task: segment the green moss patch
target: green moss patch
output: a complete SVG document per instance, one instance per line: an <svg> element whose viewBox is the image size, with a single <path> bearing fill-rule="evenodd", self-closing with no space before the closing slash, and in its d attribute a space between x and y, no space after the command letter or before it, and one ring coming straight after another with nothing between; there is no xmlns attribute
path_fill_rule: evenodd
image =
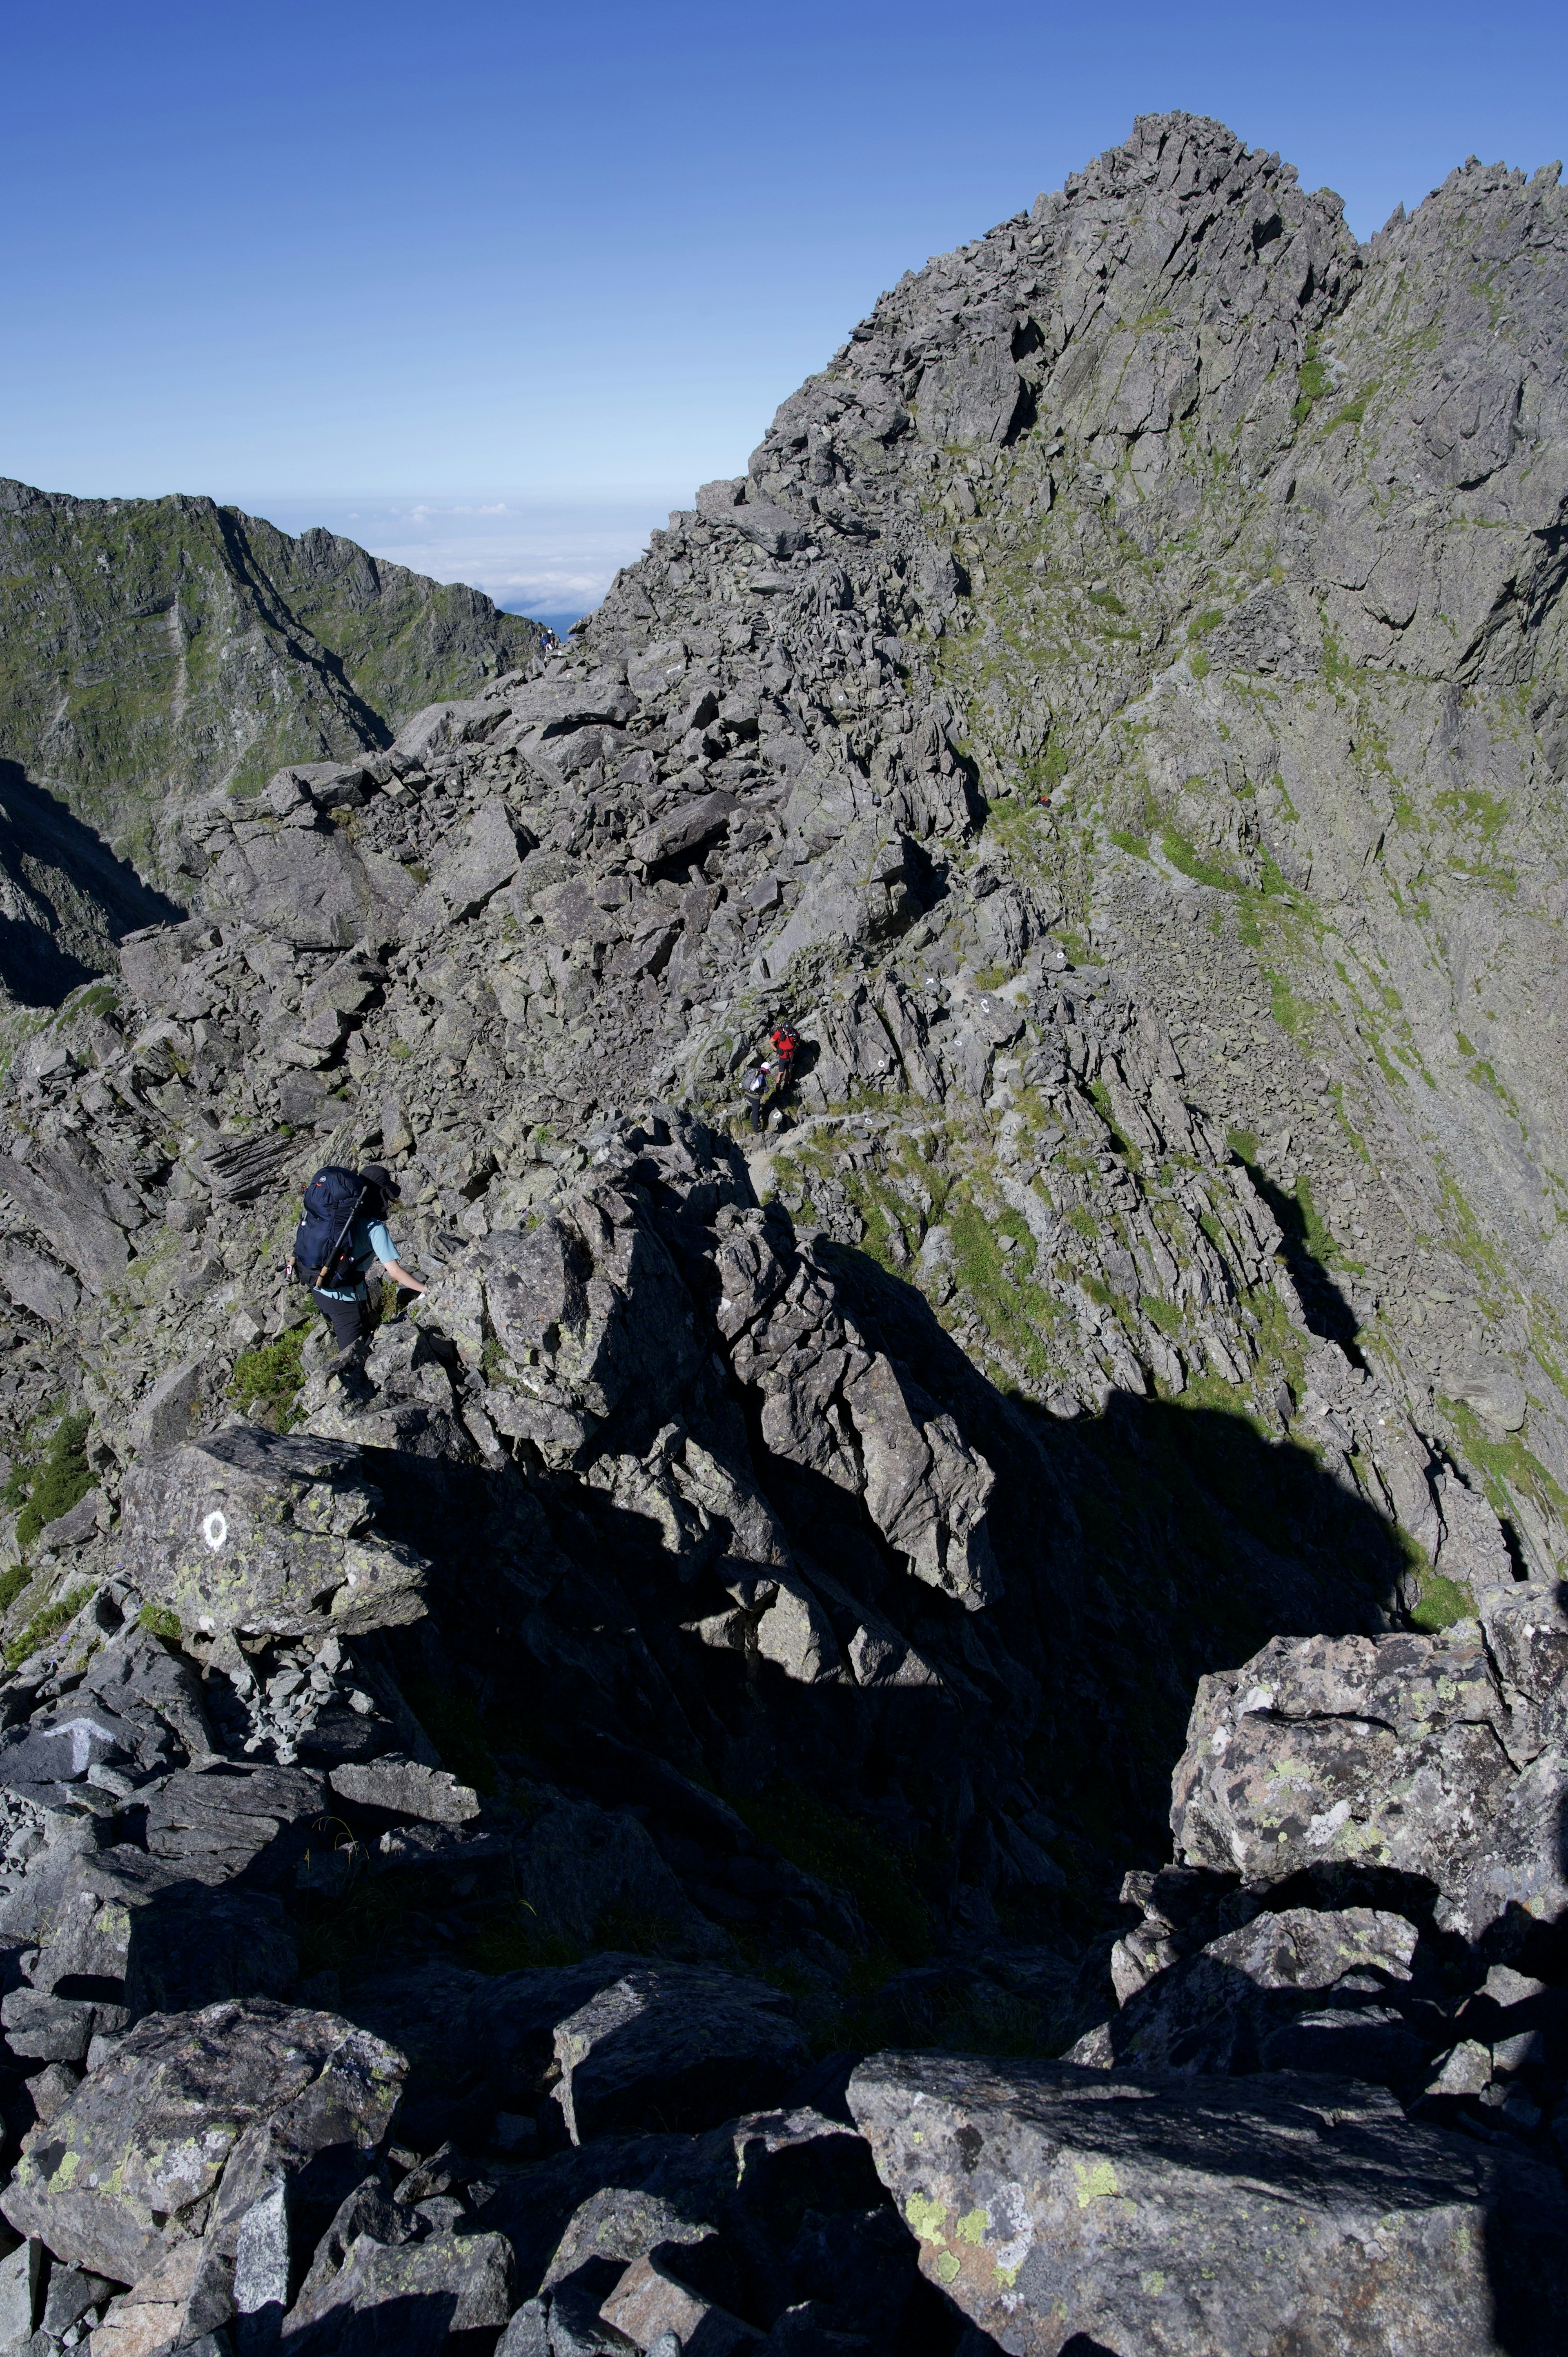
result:
<svg viewBox="0 0 1568 2357"><path fill-rule="evenodd" d="M1413 1627L1429 1633L1434 1633L1473 1616L1475 1608L1469 1590L1462 1585L1434 1571L1427 1571L1422 1579L1420 1598L1409 1616Z"/></svg>

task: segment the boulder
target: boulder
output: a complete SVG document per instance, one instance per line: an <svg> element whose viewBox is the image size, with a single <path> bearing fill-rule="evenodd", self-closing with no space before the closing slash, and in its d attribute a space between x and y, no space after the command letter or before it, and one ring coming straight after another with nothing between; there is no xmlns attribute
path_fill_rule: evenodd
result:
<svg viewBox="0 0 1568 2357"><path fill-rule="evenodd" d="M447 1770L435 1769L389 1752L372 1760L349 1762L330 1770L328 1780L335 1794L351 1803L385 1811L398 1816L439 1824L463 1824L479 1814L480 1805L477 1793Z"/></svg>
<svg viewBox="0 0 1568 2357"><path fill-rule="evenodd" d="M1368 2079L1383 2075L1375 2065L1390 2050L1388 2007L1367 2000L1402 1992L1408 1984L1418 1936L1415 1927L1398 1915L1362 1907L1326 1912L1301 1908L1260 1915L1148 1980L1109 2021L1079 2040L1069 2058L1076 2062L1145 2072L1220 2072L1283 2066L1273 2060L1274 2041L1296 2018L1346 1984L1348 1991L1337 2024L1348 2038L1358 2025L1368 2031ZM1431 2050L1427 2041L1409 2032L1393 2059L1418 2069Z"/></svg>
<svg viewBox="0 0 1568 2357"><path fill-rule="evenodd" d="M1427 2351L1436 2357L1544 2357L1556 2347L1568 2268L1568 2196L1558 2173L1524 2156L1407 2121L1391 2096L1342 2081L1267 2072L1239 2078L1128 2077L1058 2063L1003 2064L958 2057L887 2054L861 2064L849 2083L849 2103L884 2181L919 2240L922 2271L1012 2357L1050 2357L1091 2347L1152 2357L1252 2357L1264 2349L1327 2357L1356 2346Z"/></svg>
<svg viewBox="0 0 1568 2357"><path fill-rule="evenodd" d="M665 2334L673 2335L679 2349L698 2348L705 2357L736 2357L736 2352L756 2346L760 2335L752 2328L694 2288L680 2272L682 2255L678 2244L672 2251L660 2246L629 2264L615 2289L600 2306L599 2315L642 2351L651 2351Z"/></svg>
<svg viewBox="0 0 1568 2357"><path fill-rule="evenodd" d="M289 2357L328 2357L328 2352L351 2351L358 2357L434 2357L450 2335L495 2330L508 2321L515 2303L513 2259L510 2245L502 2234L439 2233L388 2246L368 2233L356 2236L338 2270L318 2278L281 2321L279 2349Z"/></svg>
<svg viewBox="0 0 1568 2357"><path fill-rule="evenodd" d="M811 2051L784 1996L773 1987L702 1966L645 1964L632 1968L557 2026L553 2040L561 2074L554 2094L574 2143L611 2131L646 2127L697 2129L779 2097L807 2065Z"/></svg>
<svg viewBox="0 0 1568 2357"><path fill-rule="evenodd" d="M399 771L425 764L438 752L472 736L482 738L508 716L509 705L498 700L472 698L445 700L423 707L403 723L388 752L391 763Z"/></svg>
<svg viewBox="0 0 1568 2357"><path fill-rule="evenodd" d="M132 1448L140 1455L168 1449L188 1437L200 1400L204 1375L210 1361L205 1351L177 1365L156 1380L138 1402L128 1421L127 1435Z"/></svg>
<svg viewBox="0 0 1568 2357"><path fill-rule="evenodd" d="M520 843L517 829L500 795L489 798L469 820L462 841L442 860L431 878L403 911L399 929L402 940L414 943L473 914L516 876L527 847Z"/></svg>
<svg viewBox="0 0 1568 2357"><path fill-rule="evenodd" d="M612 1188L600 1185L545 1216L528 1233L499 1230L482 1239L431 1286L423 1314L447 1329L470 1367L483 1361L489 1339L500 1363L486 1395L486 1412L502 1433L532 1440L550 1465L567 1465L614 1417L633 1432L658 1428L657 1404L679 1390L702 1361L693 1305L668 1248L643 1206Z"/></svg>
<svg viewBox="0 0 1568 2357"><path fill-rule="evenodd" d="M59 2258L133 2285L191 2232L187 2214L206 2227L210 2196L215 2231L226 2209L243 2215L251 2179L302 2167L325 2151L369 2154L386 2132L406 2068L397 2052L334 2015L257 2000L219 2004L192 2014L152 2016L133 2029L51 2122L31 2129L0 2209L21 2234L37 2233Z"/></svg>
<svg viewBox="0 0 1568 2357"><path fill-rule="evenodd" d="M373 1530L381 1495L363 1480L357 1448L317 1438L271 1434L256 1426L233 1426L133 1465L122 1490L121 1564L145 1597L175 1611L190 1634L232 1646L234 1631L295 1637L330 1628L350 1635L423 1618L426 1562Z"/></svg>
<svg viewBox="0 0 1568 2357"><path fill-rule="evenodd" d="M322 1777L300 1767L215 1760L202 1770L187 1770L171 1776L152 1797L147 1806L146 1842L149 1855L175 1865L192 1880L217 1886L237 1878L260 1862L286 1828L305 1828L324 1813L325 1792Z"/></svg>
<svg viewBox="0 0 1568 2357"><path fill-rule="evenodd" d="M777 935L768 942L765 952L767 974L779 977L796 954L828 944L850 952L889 941L912 920L918 909L913 892L915 867L908 839L869 818L854 823L799 896Z"/></svg>
<svg viewBox="0 0 1568 2357"><path fill-rule="evenodd" d="M1178 1854L1190 1864L1240 1874L1248 1884L1262 1885L1307 1868L1378 1869L1416 1878L1437 1893L1438 1923L1476 1936L1490 1919L1488 1887L1480 1870L1492 1826L1514 1786L1514 1772L1500 1738L1509 1717L1482 1641L1461 1628L1439 1637L1276 1638L1240 1671L1205 1677L1199 1684L1182 1758L1174 1771L1171 1821ZM1516 1836L1528 1846L1534 1819L1525 1809Z"/></svg>
<svg viewBox="0 0 1568 2357"><path fill-rule="evenodd" d="M16 1248L0 1258L0 1286L12 1302L26 1308L49 1324L70 1316L76 1308L81 1297L79 1286L66 1271L37 1252Z"/></svg>
<svg viewBox="0 0 1568 2357"><path fill-rule="evenodd" d="M633 838L628 847L632 857L649 868L687 858L724 833L738 806L733 794L714 792L684 801Z"/></svg>
<svg viewBox="0 0 1568 2357"><path fill-rule="evenodd" d="M413 885L390 860L361 856L342 829L333 824L319 828L289 826L245 828L243 840L232 840L202 878L202 903L208 910L252 921L300 949L345 949L365 934L389 931Z"/></svg>

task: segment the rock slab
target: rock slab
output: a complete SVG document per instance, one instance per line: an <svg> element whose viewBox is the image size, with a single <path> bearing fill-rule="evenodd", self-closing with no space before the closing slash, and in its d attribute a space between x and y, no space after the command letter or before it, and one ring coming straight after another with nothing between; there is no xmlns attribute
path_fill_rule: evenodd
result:
<svg viewBox="0 0 1568 2357"><path fill-rule="evenodd" d="M1391 2097L1348 2082L1281 2073L1235 2079L1125 2076L1058 2063L1000 2065L952 2056L883 2054L861 2065L850 2082L849 2103L883 2179L920 2242L921 2268L1012 2357L1050 2357L1087 2343L1130 2357L1318 2357L1350 2350L1418 2352L1429 2357L1543 2357L1561 2347L1568 2205L1559 2178L1529 2159L1408 2122Z"/></svg>

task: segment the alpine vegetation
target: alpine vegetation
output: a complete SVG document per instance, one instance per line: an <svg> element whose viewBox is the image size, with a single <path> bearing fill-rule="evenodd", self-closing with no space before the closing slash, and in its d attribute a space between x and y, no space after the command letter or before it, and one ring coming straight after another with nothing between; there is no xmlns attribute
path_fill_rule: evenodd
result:
<svg viewBox="0 0 1568 2357"><path fill-rule="evenodd" d="M704 485L567 642L315 534L296 544L209 503L9 499L5 738L16 771L8 1082L0 1113L4 1594L0 2343L37 2356L368 2357L383 2351L1188 2357L1552 2356L1568 2310L1568 1139L1560 1070L1568 878L1568 208L1556 177L1468 164L1364 247L1278 157L1179 113L1155 117L1030 210L902 281L779 412L742 478Z"/></svg>

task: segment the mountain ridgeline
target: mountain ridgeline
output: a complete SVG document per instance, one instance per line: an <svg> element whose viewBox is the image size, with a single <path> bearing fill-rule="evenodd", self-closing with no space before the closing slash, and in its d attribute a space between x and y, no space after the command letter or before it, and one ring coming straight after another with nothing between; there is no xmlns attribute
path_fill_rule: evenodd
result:
<svg viewBox="0 0 1568 2357"><path fill-rule="evenodd" d="M83 500L0 479L0 749L6 803L0 854L7 882L0 983L21 1004L53 1004L71 983L113 967L112 943L123 931L181 911L193 871L180 821L188 801L218 791L245 799L285 761L331 761L385 748L401 720L438 696L459 695L538 658L552 634L461 585L439 585L319 528L295 537L203 497Z"/></svg>
<svg viewBox="0 0 1568 2357"><path fill-rule="evenodd" d="M339 2357L413 2345L537 2357L639 2352L1207 2357L1417 2347L1440 2357L1552 2357L1568 2308L1568 1272L1561 1049L1568 884L1568 208L1556 176L1469 164L1360 247L1333 198L1211 122L1165 114L973 244L906 276L779 414L742 478L706 484L564 646L314 533L295 544L201 502L14 501L31 565L5 746L134 866L99 888L120 960L19 1039L0 1133L0 1433L8 1461L0 1848L4 2329L18 2347ZM399 1176L392 1234L430 1289L347 1360L279 1269L310 1171L376 1157ZM781 1016L802 1043L781 1119L750 1131L739 1077Z"/></svg>

